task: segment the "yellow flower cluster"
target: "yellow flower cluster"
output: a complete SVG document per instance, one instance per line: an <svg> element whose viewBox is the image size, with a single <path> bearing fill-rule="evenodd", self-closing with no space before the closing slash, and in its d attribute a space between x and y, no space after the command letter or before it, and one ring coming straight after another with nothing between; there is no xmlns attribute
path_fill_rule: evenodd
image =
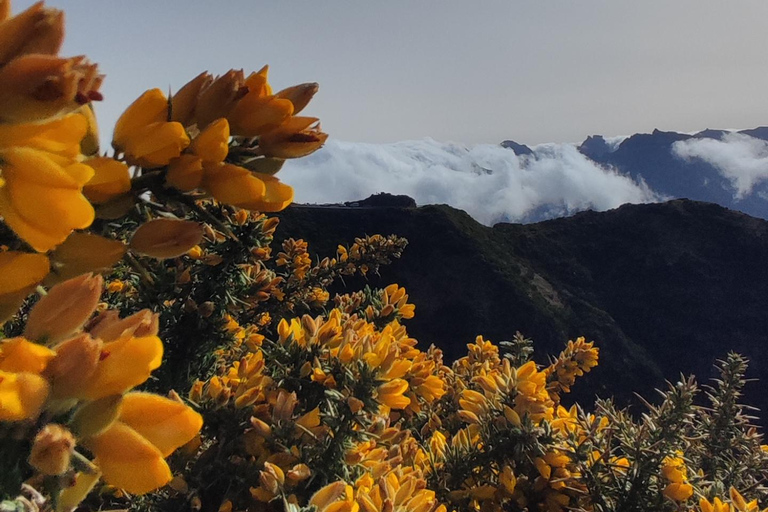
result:
<svg viewBox="0 0 768 512"><path fill-rule="evenodd" d="M64 58L58 56L64 34L63 13L37 3L18 15L10 17L10 2L4 1L0 14L0 124L0 161L2 165L0 176L0 214L7 225L35 250L44 252L61 243L73 229L89 227L94 218L94 210L82 194L82 188L93 176L93 170L80 162L81 144L89 133L92 117L88 102L101 99L99 90L103 77L98 74L97 68L82 57Z"/></svg>
<svg viewBox="0 0 768 512"><path fill-rule="evenodd" d="M202 426L202 417L179 400L131 390L145 381L161 362L163 347L157 335L157 317L145 310L123 319L114 311L106 310L91 319L100 297L103 284L101 277L85 275L62 283L52 288L30 311L23 335L0 342L0 422L8 422L34 436L28 462L41 475L54 478L61 509L76 506L101 476L109 483L132 493L146 493L167 483L171 478L171 472L164 458L194 437ZM93 461L89 463L85 453L92 455Z"/></svg>

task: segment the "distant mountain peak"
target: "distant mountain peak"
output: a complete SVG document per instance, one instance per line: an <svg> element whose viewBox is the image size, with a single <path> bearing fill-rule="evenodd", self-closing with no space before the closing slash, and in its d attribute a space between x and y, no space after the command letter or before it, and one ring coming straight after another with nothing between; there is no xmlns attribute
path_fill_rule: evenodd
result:
<svg viewBox="0 0 768 512"><path fill-rule="evenodd" d="M530 155L534 152L527 146L523 144L520 144L512 140L506 140L501 143L501 146L507 149L511 149L517 156Z"/></svg>

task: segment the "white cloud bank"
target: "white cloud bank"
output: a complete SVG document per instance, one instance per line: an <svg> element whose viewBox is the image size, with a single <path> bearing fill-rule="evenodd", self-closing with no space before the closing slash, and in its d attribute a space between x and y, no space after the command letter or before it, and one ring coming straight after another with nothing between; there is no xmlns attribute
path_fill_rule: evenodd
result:
<svg viewBox="0 0 768 512"><path fill-rule="evenodd" d="M582 155L572 144L547 144L534 147L535 155L517 157L513 151L494 145L465 146L426 139L388 144L372 144L331 141L321 150L308 157L288 162L280 176L283 181L295 187L295 201L303 203L333 203L359 200L380 192L409 195L419 204L446 204L464 210L481 223L489 225L502 221L515 222L566 215L587 209L606 210L628 203L654 202L661 199L646 186L616 172L599 166Z"/></svg>
<svg viewBox="0 0 768 512"><path fill-rule="evenodd" d="M721 175L730 181L735 190L735 199L742 199L751 193L754 186L764 180L768 179L768 141L737 133L729 133L724 135L723 140L709 139L691 139L675 142L672 147L673 154L686 160L701 159L713 166Z"/></svg>

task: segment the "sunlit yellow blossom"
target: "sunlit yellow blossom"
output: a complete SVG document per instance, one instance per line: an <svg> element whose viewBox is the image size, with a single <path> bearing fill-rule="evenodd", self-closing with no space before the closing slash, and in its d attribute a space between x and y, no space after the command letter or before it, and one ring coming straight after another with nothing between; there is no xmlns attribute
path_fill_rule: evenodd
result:
<svg viewBox="0 0 768 512"><path fill-rule="evenodd" d="M0 344L0 371L12 372L16 373L23 372L27 372L35 374L39 374L43 372L49 363L55 356L55 352L44 346L27 340L27 339L19 337L3 340Z"/></svg>
<svg viewBox="0 0 768 512"><path fill-rule="evenodd" d="M39 150L67 159L73 160L77 158L80 153L80 144L87 131L88 123L86 117L80 113L75 113L45 121L43 122L14 124L0 124L0 150L16 146L26 147Z"/></svg>
<svg viewBox="0 0 768 512"><path fill-rule="evenodd" d="M149 393L132 392L124 396L119 420L129 426L157 447L165 458L175 450L190 440L202 428L202 417L183 403Z"/></svg>
<svg viewBox="0 0 768 512"><path fill-rule="evenodd" d="M98 363L92 374L87 380L83 379L78 387L69 393L73 396L94 400L105 396L122 393L146 381L152 371L160 366L163 350L162 342L155 336L139 337L125 336L115 341L104 343L101 349Z"/></svg>
<svg viewBox="0 0 768 512"><path fill-rule="evenodd" d="M91 168L81 164L73 164L63 167L42 151L19 147L3 150L0 154L2 161L2 175L5 183L0 190L0 214L8 225L22 238L38 251L44 252L63 242L73 230L89 227L94 218L94 209L81 193L81 188L94 175Z"/></svg>
<svg viewBox="0 0 768 512"><path fill-rule="evenodd" d="M181 124L177 122L168 122L168 101L164 93L159 89L152 89L147 91L129 106L116 123L113 135L113 146L117 151L124 152L126 160L129 164L151 168L165 166L174 158L178 157L185 148L190 144L190 140Z"/></svg>
<svg viewBox="0 0 768 512"><path fill-rule="evenodd" d="M669 498L675 501L685 501L693 495L693 488L690 484L686 483L681 483L673 482L664 487L663 494Z"/></svg>
<svg viewBox="0 0 768 512"><path fill-rule="evenodd" d="M143 494L158 488L170 481L172 474L159 449L137 432L124 423L117 421L104 432L87 440L86 445L96 458L95 462L101 470L103 477L108 483L124 489L130 493Z"/></svg>

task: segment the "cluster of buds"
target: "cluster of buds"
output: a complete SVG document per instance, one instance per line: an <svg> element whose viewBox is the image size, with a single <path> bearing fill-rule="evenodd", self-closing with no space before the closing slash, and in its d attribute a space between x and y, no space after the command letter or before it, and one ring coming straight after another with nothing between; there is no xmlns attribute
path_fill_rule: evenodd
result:
<svg viewBox="0 0 768 512"><path fill-rule="evenodd" d="M28 461L37 474L36 478L48 491L53 490L62 509L74 508L100 478L131 493L147 493L171 481L171 472L164 458L196 436L202 425L202 418L174 395L169 398L131 390L147 380L153 370L160 366L164 347L157 335L157 316L145 310L123 319L114 311L104 311L91 319L99 301L103 285L102 277L86 275L56 285L30 310L23 336L4 340L0 345L0 423L8 423L30 438L31 446ZM91 462L79 447L95 457Z"/></svg>
<svg viewBox="0 0 768 512"><path fill-rule="evenodd" d="M115 127L112 144L118 154L123 156L125 164L139 167L150 174L152 169L167 169L165 173L155 175L168 186L183 192L202 191L221 202L246 209L270 212L283 210L293 200L293 189L273 177L286 159L305 156L319 149L328 137L320 129L317 118L296 116L309 102L317 90L317 84L304 84L289 88L274 94L267 80L267 66L246 78L242 70L234 70L215 78L206 72L197 76L169 98L159 89L149 90L136 100L120 117ZM105 171L106 181L116 182L119 174L124 181L125 171L109 174Z"/></svg>

